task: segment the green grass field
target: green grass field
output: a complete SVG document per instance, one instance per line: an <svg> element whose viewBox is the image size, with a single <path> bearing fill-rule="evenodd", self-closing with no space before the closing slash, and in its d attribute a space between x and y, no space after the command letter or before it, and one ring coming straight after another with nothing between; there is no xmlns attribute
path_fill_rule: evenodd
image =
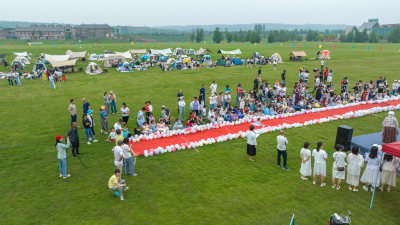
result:
<svg viewBox="0 0 400 225"><path fill-rule="evenodd" d="M345 184L340 191L330 189L331 170L333 159L329 158L327 164L327 187L314 186L311 181L302 181L299 174L300 162L299 152L305 140L311 142L314 148L317 141L323 141L327 152L333 152L337 126L345 124L353 127L355 136L380 131L385 112L364 117L287 130L288 146L288 171L276 168L276 131L258 137L259 149L254 163L248 162L245 150L245 140L241 139L198 148L198 152L192 149L148 158L138 157L135 169L139 176L126 178L131 189L127 192L125 201L118 200L108 191L107 183L114 170L112 144L105 143L106 136L100 134L100 125L98 111L103 102L102 96L105 91L114 91L117 96L117 109L124 100L132 112L129 126L133 131L135 115L147 100L151 100L157 118L160 114L162 104L168 106L176 118L176 96L178 88L182 88L188 105L190 99L198 94L202 82L209 86L213 79L217 81L220 90L228 83L233 89L239 82L247 90L251 89L257 69L239 66L229 68L203 69L199 71L188 71L162 72L154 68L144 72L120 73L111 68L109 74L98 76L88 76L81 72L68 75L66 83L56 83L57 89L50 89L48 82L41 80L22 80L22 87L10 87L6 79L0 81L0 123L3 127L0 131L0 206L0 224L273 224L289 224L292 214L295 214L297 224L327 224L329 216L335 212L345 213L350 209L354 225L379 224L398 225L400 217L398 210L400 196L396 189L390 193L377 191L373 210L369 210L371 192L349 192ZM333 69L335 86L339 87L340 80L345 76L349 77L351 86L358 80L375 80L380 76L384 76L391 82L399 78L400 44L383 44L383 51L379 51L381 44L371 44L371 51L366 51L367 44L350 44L336 43L336 50L331 43L323 43L323 48L331 51L332 60L326 61L326 65ZM215 52L220 48L228 50L240 48L244 57L249 57L255 50L268 57L275 52L281 54L285 63L278 65L278 71L273 72L271 65L262 66L262 77L270 82L280 81L281 70L286 69L289 94L297 77L299 67L319 68L319 61L311 60L300 63L287 62L291 43L287 43L264 46L245 45L177 44L146 45L128 44L123 45L85 43L80 46L89 53L102 53L105 49L125 51L131 48L195 48L206 47L214 51L211 55L215 61L220 56ZM67 110L69 99L74 98L80 107L82 97L86 97L95 110L96 136L100 141L89 146L84 143L84 129L80 129L82 159L89 168L84 169L79 160L67 155L70 178L67 182L58 177L58 164L54 137L58 134L65 135L70 125L70 118ZM6 58L10 63L13 59L12 52L29 51L35 56L43 52L51 54L65 54L65 50L81 51L78 45L58 42L53 47L49 42L42 46L28 46L22 42L14 41L7 47L7 41L0 41L0 54L7 52ZM303 47L295 47L294 50L304 50L310 57L314 57L320 43L301 43ZM121 115L113 115L108 119L111 126ZM0 71L9 71L1 65ZM79 109L78 119L82 115Z"/></svg>

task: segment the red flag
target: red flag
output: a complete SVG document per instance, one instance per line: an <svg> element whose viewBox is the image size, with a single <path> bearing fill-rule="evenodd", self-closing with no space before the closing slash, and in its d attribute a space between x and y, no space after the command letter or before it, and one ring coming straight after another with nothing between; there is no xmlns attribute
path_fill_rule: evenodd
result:
<svg viewBox="0 0 400 225"><path fill-rule="evenodd" d="M334 50L336 47L336 45L333 45Z"/></svg>
<svg viewBox="0 0 400 225"><path fill-rule="evenodd" d="M242 45L242 43L239 43L239 45Z"/></svg>
<svg viewBox="0 0 400 225"><path fill-rule="evenodd" d="M116 43L117 42L114 42L114 46Z"/></svg>
<svg viewBox="0 0 400 225"><path fill-rule="evenodd" d="M10 46L10 43L8 43L8 46Z"/></svg>
<svg viewBox="0 0 400 225"><path fill-rule="evenodd" d="M176 41L176 44L178 44L178 41Z"/></svg>
<svg viewBox="0 0 400 225"><path fill-rule="evenodd" d="M301 44L299 44L299 47L301 47Z"/></svg>
<svg viewBox="0 0 400 225"><path fill-rule="evenodd" d="M148 42L145 43L148 44Z"/></svg>
<svg viewBox="0 0 400 225"><path fill-rule="evenodd" d="M95 45L97 46L98 44L96 41Z"/></svg>
<svg viewBox="0 0 400 225"><path fill-rule="evenodd" d="M124 41L123 44L124 46Z"/></svg>
<svg viewBox="0 0 400 225"><path fill-rule="evenodd" d="M382 47L381 45L380 50L383 51L383 46Z"/></svg>

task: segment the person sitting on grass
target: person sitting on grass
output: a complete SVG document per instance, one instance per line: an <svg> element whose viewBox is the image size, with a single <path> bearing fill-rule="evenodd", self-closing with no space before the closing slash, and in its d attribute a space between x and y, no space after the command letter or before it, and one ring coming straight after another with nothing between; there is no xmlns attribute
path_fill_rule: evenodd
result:
<svg viewBox="0 0 400 225"><path fill-rule="evenodd" d="M178 119L180 118L176 119L174 126L173 125L173 130L178 130L183 129L183 126L180 120Z"/></svg>
<svg viewBox="0 0 400 225"><path fill-rule="evenodd" d="M108 184L109 190L117 196L120 197L121 200L124 200L123 193L123 192L128 190L129 188L126 184L124 179L121 179L121 172L118 168L114 171L114 175L111 176L108 182Z"/></svg>

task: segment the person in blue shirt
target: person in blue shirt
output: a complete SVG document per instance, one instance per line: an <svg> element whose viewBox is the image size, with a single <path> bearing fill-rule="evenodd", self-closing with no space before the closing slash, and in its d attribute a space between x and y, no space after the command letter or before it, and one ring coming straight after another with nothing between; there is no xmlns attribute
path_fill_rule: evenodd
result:
<svg viewBox="0 0 400 225"><path fill-rule="evenodd" d="M183 126L180 120L178 119L177 118L173 127L173 130L178 130L183 129Z"/></svg>
<svg viewBox="0 0 400 225"><path fill-rule="evenodd" d="M224 120L225 121L232 122L232 116L230 111L225 115Z"/></svg>
<svg viewBox="0 0 400 225"><path fill-rule="evenodd" d="M206 104L205 98L206 99L205 93L206 95L205 90L205 84L202 84L202 88L200 90L200 99L198 99L202 101L205 106Z"/></svg>
<svg viewBox="0 0 400 225"><path fill-rule="evenodd" d="M87 98L84 98L82 99L83 103L82 107L83 109L83 114L87 114L87 113L90 108L90 103L85 99Z"/></svg>

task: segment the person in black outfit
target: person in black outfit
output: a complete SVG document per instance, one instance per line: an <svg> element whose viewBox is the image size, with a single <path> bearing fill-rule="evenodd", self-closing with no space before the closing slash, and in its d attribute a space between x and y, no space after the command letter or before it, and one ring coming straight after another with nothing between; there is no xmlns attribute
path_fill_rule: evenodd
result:
<svg viewBox="0 0 400 225"><path fill-rule="evenodd" d="M257 93L260 80L260 78L258 74L254 80L254 84L253 89L255 93Z"/></svg>
<svg viewBox="0 0 400 225"><path fill-rule="evenodd" d="M79 139L77 123L75 122L74 121L71 125L71 127L68 132L67 135L70 139L71 142L72 152L73 157L80 154L79 151Z"/></svg>
<svg viewBox="0 0 400 225"><path fill-rule="evenodd" d="M319 87L318 88L316 92L316 99L319 103L322 96L322 87L321 86Z"/></svg>
<svg viewBox="0 0 400 225"><path fill-rule="evenodd" d="M283 86L284 85L286 85L286 70L285 69L281 75L282 81Z"/></svg>
<svg viewBox="0 0 400 225"><path fill-rule="evenodd" d="M261 71L261 67L259 67L258 71L258 75L261 75L262 69Z"/></svg>

